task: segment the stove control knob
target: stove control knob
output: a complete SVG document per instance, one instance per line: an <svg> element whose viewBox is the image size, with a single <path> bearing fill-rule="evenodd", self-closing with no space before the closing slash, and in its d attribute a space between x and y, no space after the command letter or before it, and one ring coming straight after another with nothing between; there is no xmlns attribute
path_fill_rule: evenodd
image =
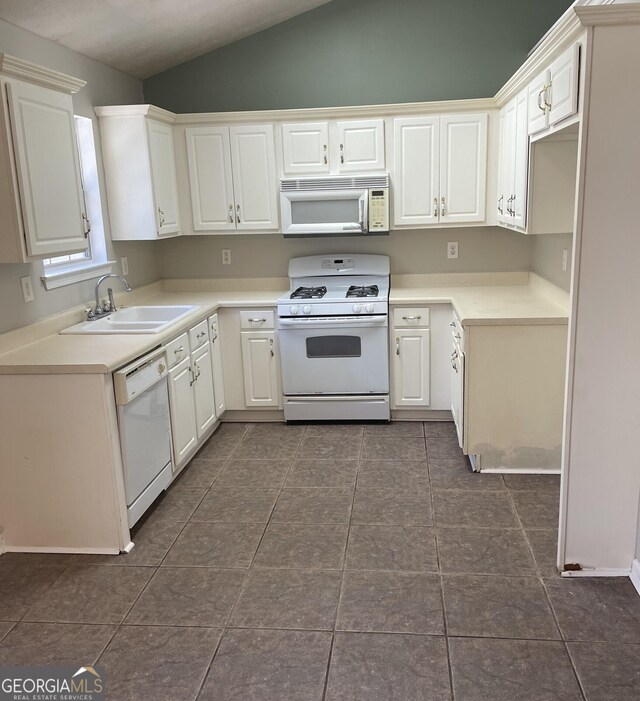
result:
<svg viewBox="0 0 640 701"><path fill-rule="evenodd" d="M305 305L302 310L304 314L308 314L307 315L311 313L311 306L309 305Z"/></svg>
<svg viewBox="0 0 640 701"><path fill-rule="evenodd" d="M299 313L299 307L296 305L294 305L290 307L290 311L291 315L298 315Z"/></svg>
<svg viewBox="0 0 640 701"><path fill-rule="evenodd" d="M367 303L365 306L365 311L368 313L373 313L375 308L373 303Z"/></svg>
<svg viewBox="0 0 640 701"><path fill-rule="evenodd" d="M358 314L362 312L362 305L358 304L354 304L352 308L353 312L356 314Z"/></svg>

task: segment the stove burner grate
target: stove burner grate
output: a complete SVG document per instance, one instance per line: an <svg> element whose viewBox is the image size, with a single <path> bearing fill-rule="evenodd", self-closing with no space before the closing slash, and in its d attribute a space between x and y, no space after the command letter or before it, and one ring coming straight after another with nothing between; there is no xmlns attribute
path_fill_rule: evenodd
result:
<svg viewBox="0 0 640 701"><path fill-rule="evenodd" d="M312 287L305 287L301 286L291 293L290 299L305 299L322 298L326 294L327 290L326 286Z"/></svg>
<svg viewBox="0 0 640 701"><path fill-rule="evenodd" d="M356 298L367 297L377 297L379 293L378 285L370 285L366 286L350 286L346 294L346 298L351 298L358 297Z"/></svg>

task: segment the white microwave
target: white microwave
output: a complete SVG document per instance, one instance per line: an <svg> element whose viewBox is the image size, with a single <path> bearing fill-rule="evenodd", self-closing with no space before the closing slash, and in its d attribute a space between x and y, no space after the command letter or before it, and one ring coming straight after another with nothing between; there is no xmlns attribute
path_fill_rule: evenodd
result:
<svg viewBox="0 0 640 701"><path fill-rule="evenodd" d="M369 176L346 176L281 179L280 184L280 195L282 232L285 237L369 235L389 234L389 174Z"/></svg>

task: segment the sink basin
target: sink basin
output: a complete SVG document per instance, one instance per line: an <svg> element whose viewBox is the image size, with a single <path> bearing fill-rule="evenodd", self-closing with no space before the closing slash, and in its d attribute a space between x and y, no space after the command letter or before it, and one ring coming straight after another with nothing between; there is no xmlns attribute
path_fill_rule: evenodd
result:
<svg viewBox="0 0 640 701"><path fill-rule="evenodd" d="M59 333L64 334L152 334L161 332L184 317L197 308L196 305L170 305L168 306L141 306L125 308L112 313L106 317L91 321L83 322L67 328Z"/></svg>

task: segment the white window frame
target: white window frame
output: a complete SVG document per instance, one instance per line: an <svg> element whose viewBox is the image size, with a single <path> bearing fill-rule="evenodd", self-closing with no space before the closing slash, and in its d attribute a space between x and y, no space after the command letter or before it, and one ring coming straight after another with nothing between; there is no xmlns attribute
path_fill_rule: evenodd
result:
<svg viewBox="0 0 640 701"><path fill-rule="evenodd" d="M92 119L75 115L76 130L82 182L88 218L91 223L91 230L87 252L82 254L82 259L70 259L78 255L58 256L43 261L43 273L41 277L44 287L49 290L95 278L111 272L114 261L108 260L104 230L96 154Z"/></svg>

